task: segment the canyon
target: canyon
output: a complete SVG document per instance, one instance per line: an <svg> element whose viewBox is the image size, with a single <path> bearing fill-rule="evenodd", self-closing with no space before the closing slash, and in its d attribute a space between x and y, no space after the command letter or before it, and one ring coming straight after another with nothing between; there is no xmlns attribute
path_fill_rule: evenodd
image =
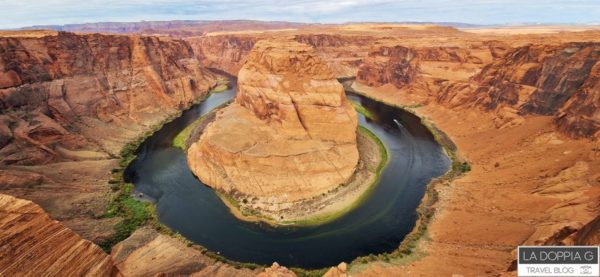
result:
<svg viewBox="0 0 600 277"><path fill-rule="evenodd" d="M119 218L102 218L112 193L111 186L106 183L118 167L120 154L125 145L138 138L170 116L201 98L215 82L215 77L200 66L187 43L149 37L93 35L81 35L61 32L56 35L37 38L1 38L0 100L2 128L0 134L0 155L2 192L34 201L48 211L53 218L59 220L85 238L100 242L111 236L113 227Z"/></svg>
<svg viewBox="0 0 600 277"><path fill-rule="evenodd" d="M326 64L328 68L320 79L327 91L336 91L338 108L342 89L333 79L355 77L350 87L357 93L408 109L445 132L458 148L457 155L468 161L472 170L458 179L444 180L434 188L438 195L434 216L427 228L427 240L420 239L409 258L345 264L329 269L327 276L437 275L517 275L512 266L516 245L598 244L600 207L599 78L600 31L515 33L492 30L459 30L451 27L383 24L349 24L336 26L313 26L294 30L206 32L179 35L180 39L158 36L29 32L21 36L14 32L0 37L0 172L0 223L0 242L4 253L17 253L19 238L15 237L21 227L31 233L19 233L28 238L42 240L34 228L53 234L46 244L66 251L46 256L27 243L32 264L15 259L0 259L0 273L34 264L32 272L44 272L53 263L52 270L62 270L73 264L72 272L135 276L159 274L234 275L256 275L295 274L283 267L237 268L204 255L202 250L187 246L184 242L146 225L112 248L112 257L95 246L112 237L121 218L103 216L114 193L108 183L117 171L122 148L200 99L216 84L217 76L206 68L216 68L237 76L241 87L233 108L219 112L220 121L253 120L258 127L263 120L281 118L281 110L265 103L248 100L264 93L269 70L280 70L300 72ZM260 64L262 55L270 51L264 39L285 39L286 48L316 53L323 63ZM188 151L210 155L205 138ZM307 135L298 118L288 136ZM330 140L352 144L357 136L341 135ZM343 132L355 132L355 121L345 118ZM348 177L358 157L346 163ZM75 257L95 263L70 263ZM342 178L323 186L325 190L337 184ZM219 130L212 126L205 133L218 134ZM223 146L227 139L220 139L214 144ZM289 87L304 83L289 81ZM190 160L191 168L201 166ZM284 85L275 77L273 83Z"/></svg>

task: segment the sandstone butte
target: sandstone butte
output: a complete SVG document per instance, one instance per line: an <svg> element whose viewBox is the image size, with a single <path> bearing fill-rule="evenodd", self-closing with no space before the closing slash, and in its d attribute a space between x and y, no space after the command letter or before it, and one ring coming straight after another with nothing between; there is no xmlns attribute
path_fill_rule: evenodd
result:
<svg viewBox="0 0 600 277"><path fill-rule="evenodd" d="M286 39L258 41L248 56L238 75L238 91L234 103L218 112L216 120L209 125L196 143L192 144L188 151L188 160L191 169L203 182L217 190L232 194L240 194L270 204L268 208L274 211L287 208L292 203L316 197L346 183L355 171L359 157L357 147L357 118L355 110L345 96L344 90L333 74L310 46Z"/></svg>

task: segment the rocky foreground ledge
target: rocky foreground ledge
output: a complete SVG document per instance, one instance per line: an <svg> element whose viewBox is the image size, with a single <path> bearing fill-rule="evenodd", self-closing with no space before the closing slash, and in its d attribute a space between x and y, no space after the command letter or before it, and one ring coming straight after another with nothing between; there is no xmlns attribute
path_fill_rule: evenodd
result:
<svg viewBox="0 0 600 277"><path fill-rule="evenodd" d="M318 213L326 208L303 205L333 193L352 181L359 166L359 153L357 145L357 118L355 110L345 96L343 88L324 62L319 58L312 47L292 40L280 39L260 41L254 47L238 75L238 92L234 103L218 112L215 121L206 127L200 139L188 149L188 161L191 169L204 183L212 187L256 215L267 215L273 221L280 223L305 219L310 214ZM300 215L291 211L305 211ZM367 143L370 148L377 147Z"/></svg>

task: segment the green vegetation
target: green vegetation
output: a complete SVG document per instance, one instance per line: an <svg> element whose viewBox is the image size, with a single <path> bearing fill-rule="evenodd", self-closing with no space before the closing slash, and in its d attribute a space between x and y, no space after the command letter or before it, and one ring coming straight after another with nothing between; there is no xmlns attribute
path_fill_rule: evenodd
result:
<svg viewBox="0 0 600 277"><path fill-rule="evenodd" d="M360 103L352 100L350 100L355 110L359 113L363 115L367 118L371 119L375 119L374 116L374 114L372 113L365 107Z"/></svg>
<svg viewBox="0 0 600 277"><path fill-rule="evenodd" d="M241 216L247 217L271 224L276 221L272 218L262 214L257 211L244 207L232 196L224 192L218 191L214 191L221 199L227 207L231 209L234 214L238 211Z"/></svg>
<svg viewBox="0 0 600 277"><path fill-rule="evenodd" d="M382 159L376 170L377 174L377 183L379 180L380 174L383 169L387 163L388 159L388 153L386 148L384 144L375 134L365 127L363 126L359 126L359 131L364 134L368 136L374 141L376 142L379 148L381 155L381 159Z"/></svg>
<svg viewBox="0 0 600 277"><path fill-rule="evenodd" d="M362 204L371 194L380 180L380 175L388 161L388 153L386 148L382 141L377 136L364 126L359 126L359 132L367 136L375 142L378 146L381 157L381 160L375 171L376 177L365 192L350 205L343 209L335 212L303 220L293 221L287 221L283 223L298 226L314 226L330 222L342 216Z"/></svg>
<svg viewBox="0 0 600 277"><path fill-rule="evenodd" d="M185 128L178 134L174 137L173 142L173 146L181 149L186 152L186 147L185 143L186 141L189 137L194 129L205 119L208 114L206 114L197 119Z"/></svg>
<svg viewBox="0 0 600 277"><path fill-rule="evenodd" d="M143 141L157 131L165 124L180 116L182 112L178 112L168 117L161 122L151 127L144 133L125 145L120 151L118 167L111 170L111 178L108 182L112 190L116 193L109 203L106 212L100 217L105 218L120 218L124 219L115 226L115 234L99 244L107 253L110 253L112 247L132 234L136 229L150 221L155 221L153 216L155 205L135 200L133 196L134 186L124 181L123 174L126 168L136 157L136 152ZM204 100L200 99L197 102Z"/></svg>
<svg viewBox="0 0 600 277"><path fill-rule="evenodd" d="M142 202L138 201L133 198L133 185L128 183L126 184L122 184L120 191L117 196L110 202L107 213L102 217L106 218L119 217L124 219L115 226L115 235L103 242L100 246L109 254L112 246L128 237L138 228L147 222L151 217L151 211L155 207L150 203Z"/></svg>
<svg viewBox="0 0 600 277"><path fill-rule="evenodd" d="M155 126L133 141L124 146L120 154L119 167L111 170L111 178L108 183L110 184L113 191L117 192L109 204L105 213L101 218L112 218L117 217L123 219L115 227L115 234L100 244L104 251L110 253L111 249L114 245L130 236L135 230L147 222L151 217L151 211L155 207L150 203L146 203L138 201L133 198L134 186L124 182L123 175L124 171L131 162L135 159L137 150L140 144L156 130L160 128L163 124L162 123ZM172 120L171 116L167 121Z"/></svg>
<svg viewBox="0 0 600 277"><path fill-rule="evenodd" d="M329 269L330 268L314 269L306 269L294 267L290 268L288 268L292 271L299 277L320 277L324 275Z"/></svg>
<svg viewBox="0 0 600 277"><path fill-rule="evenodd" d="M228 105L231 102L227 102L214 108L213 110L203 115L199 118L197 119L185 128L178 134L174 137L172 146L182 149L184 151L186 151L186 146L185 144L187 140L192 134L195 128L205 120L206 120L208 116L214 113L218 110Z"/></svg>

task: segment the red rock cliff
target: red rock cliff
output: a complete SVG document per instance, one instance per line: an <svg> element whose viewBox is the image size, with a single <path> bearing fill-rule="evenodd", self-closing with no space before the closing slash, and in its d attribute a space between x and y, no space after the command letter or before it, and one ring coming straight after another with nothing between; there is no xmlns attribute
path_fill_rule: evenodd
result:
<svg viewBox="0 0 600 277"><path fill-rule="evenodd" d="M594 136L600 129L600 100L600 43L569 43L557 46L539 45L530 45L514 49L501 58L487 65L466 84L454 84L441 91L438 100L456 105L477 105L489 110L496 110L510 108L522 115L531 114L550 115L555 117L555 122L560 130L574 137L587 137Z"/></svg>
<svg viewBox="0 0 600 277"><path fill-rule="evenodd" d="M124 141L133 137L129 132L114 132L121 128L128 130L135 126L143 127L155 123L201 97L212 83L212 76L200 67L189 45L181 41L166 40L150 37L90 35L78 35L62 32L57 35L40 38L0 38L0 106L4 112L0 117L9 126L0 131L0 155L2 164L40 164L69 158L57 152L59 147L74 150L86 149L87 144L100 144L88 150L105 150L112 154L117 154ZM22 151L28 145L34 145L33 149Z"/></svg>
<svg viewBox="0 0 600 277"><path fill-rule="evenodd" d="M61 32L56 35L34 38L16 38L0 37L0 192L26 198L40 204L46 211L85 238L98 242L109 236L118 219L98 218L104 213L112 192L107 182L111 177L111 169L118 167L119 152L125 144L137 138L165 119L204 96L214 82L213 75L204 70L194 56L191 47L183 41L151 37L99 35L83 35Z"/></svg>

